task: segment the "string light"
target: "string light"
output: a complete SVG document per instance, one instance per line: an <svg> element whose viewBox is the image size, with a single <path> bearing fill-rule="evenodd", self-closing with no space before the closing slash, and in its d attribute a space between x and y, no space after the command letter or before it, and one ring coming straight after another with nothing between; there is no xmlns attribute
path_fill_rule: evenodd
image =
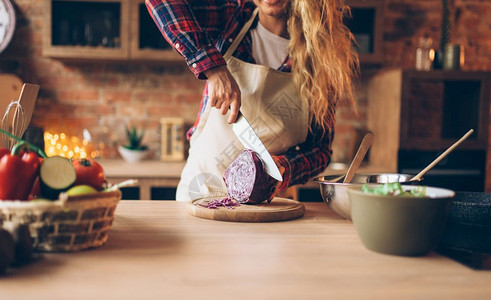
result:
<svg viewBox="0 0 491 300"><path fill-rule="evenodd" d="M65 133L56 133L44 132L45 150L48 157L54 156L60 156L70 158L95 158L99 157L100 153L93 145L91 142L85 139L81 139L76 136L69 136Z"/></svg>

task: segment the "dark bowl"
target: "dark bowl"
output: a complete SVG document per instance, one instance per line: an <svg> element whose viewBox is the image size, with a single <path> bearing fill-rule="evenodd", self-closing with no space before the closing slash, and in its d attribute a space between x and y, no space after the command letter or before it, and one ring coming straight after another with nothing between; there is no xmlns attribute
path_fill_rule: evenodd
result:
<svg viewBox="0 0 491 300"><path fill-rule="evenodd" d="M451 200L449 215L443 236L439 243L439 250L446 251L458 251L484 253L491 254L491 193L477 192L456 192L455 197Z"/></svg>

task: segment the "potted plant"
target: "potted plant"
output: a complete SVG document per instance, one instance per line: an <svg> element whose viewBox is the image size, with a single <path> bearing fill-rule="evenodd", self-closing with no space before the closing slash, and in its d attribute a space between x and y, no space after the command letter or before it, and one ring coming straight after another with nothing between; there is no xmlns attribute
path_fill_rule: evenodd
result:
<svg viewBox="0 0 491 300"><path fill-rule="evenodd" d="M148 153L148 146L143 144L144 130L138 130L135 125L130 127L126 127L125 129L127 141L127 144L118 147L118 151L125 160L132 163L140 161L145 158Z"/></svg>

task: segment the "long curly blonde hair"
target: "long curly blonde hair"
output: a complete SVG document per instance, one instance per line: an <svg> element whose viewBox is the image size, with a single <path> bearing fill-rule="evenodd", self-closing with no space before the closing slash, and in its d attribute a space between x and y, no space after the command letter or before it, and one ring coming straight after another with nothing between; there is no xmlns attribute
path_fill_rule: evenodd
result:
<svg viewBox="0 0 491 300"><path fill-rule="evenodd" d="M292 60L292 72L296 83L300 90L300 95L309 102L310 112L310 123L320 127L326 132L331 132L335 123L335 105L340 101L350 101L356 109L353 90L353 80L358 73L359 63L357 54L353 46L354 38L350 31L343 23L343 16L349 13L349 8L344 4L344 0L292 0L289 11L288 28L290 36L290 56Z"/></svg>

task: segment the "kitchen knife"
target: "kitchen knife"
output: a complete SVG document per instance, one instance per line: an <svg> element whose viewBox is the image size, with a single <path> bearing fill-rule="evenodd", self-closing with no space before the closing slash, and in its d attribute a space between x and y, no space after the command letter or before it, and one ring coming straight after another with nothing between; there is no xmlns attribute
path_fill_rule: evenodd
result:
<svg viewBox="0 0 491 300"><path fill-rule="evenodd" d="M236 122L232 124L233 131L236 135L245 148L250 149L256 152L263 161L265 165L266 171L270 176L279 181L283 181L282 176L276 164L257 134L252 127L246 118L241 114L240 114Z"/></svg>

